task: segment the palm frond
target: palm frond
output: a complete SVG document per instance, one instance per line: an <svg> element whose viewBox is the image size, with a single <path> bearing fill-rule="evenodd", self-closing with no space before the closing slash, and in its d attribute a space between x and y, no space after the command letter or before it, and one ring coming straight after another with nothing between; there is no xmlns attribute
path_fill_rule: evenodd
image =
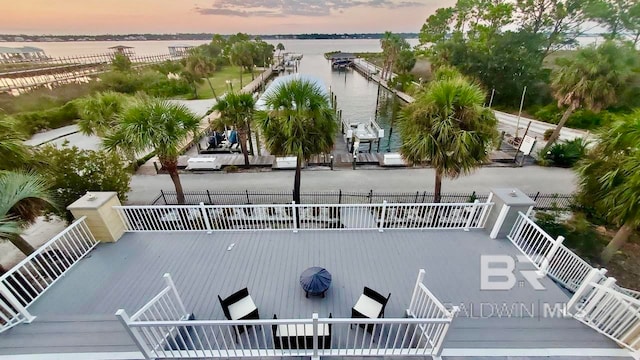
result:
<svg viewBox="0 0 640 360"><path fill-rule="evenodd" d="M41 215L43 209L49 206L55 206L55 202L52 194L48 189L48 183L43 177L31 172L22 172L4 171L0 173L0 217L8 217L12 219L16 218L28 223L34 222L36 218Z"/></svg>

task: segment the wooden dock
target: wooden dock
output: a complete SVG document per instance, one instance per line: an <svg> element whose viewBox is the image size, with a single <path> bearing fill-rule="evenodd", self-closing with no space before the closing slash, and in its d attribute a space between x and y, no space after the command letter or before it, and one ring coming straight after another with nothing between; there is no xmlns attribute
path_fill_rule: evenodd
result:
<svg viewBox="0 0 640 360"><path fill-rule="evenodd" d="M378 74L382 73L381 72L381 68L362 59L359 59L359 61L354 63L354 69L367 78L372 80L378 83L388 90L394 93L395 95L406 103L411 103L415 101L413 97L403 92L397 90L389 86L386 80L382 79ZM370 68L374 68L377 72L377 74L372 72ZM364 62L366 65L361 64Z"/></svg>

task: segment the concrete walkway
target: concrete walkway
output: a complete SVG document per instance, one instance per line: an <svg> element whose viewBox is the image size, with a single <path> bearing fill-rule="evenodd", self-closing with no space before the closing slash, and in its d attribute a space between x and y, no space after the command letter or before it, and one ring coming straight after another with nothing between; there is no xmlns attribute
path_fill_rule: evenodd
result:
<svg viewBox="0 0 640 360"><path fill-rule="evenodd" d="M34 135L28 140L24 142L26 145L33 146L38 146L69 135L79 132L79 129L77 125L69 125L61 128L49 130L44 132L38 133Z"/></svg>
<svg viewBox="0 0 640 360"><path fill-rule="evenodd" d="M341 189L347 191L369 191L400 192L433 191L435 170L428 168L386 169L381 168L353 170L349 169L321 170L310 168L302 172L302 191L331 191ZM576 190L576 177L572 170L557 168L546 168L534 166L519 168L482 168L471 175L454 180L443 179L443 192L467 192L474 191L486 193L493 187L517 187L526 192L563 193L570 193ZM275 190L290 191L293 187L294 171L284 170L261 172L257 170L247 173L228 173L217 172L202 174L181 174L180 178L185 191L204 190L236 191L253 190ZM128 204L147 204L157 197L161 190L175 190L169 175L136 175L132 178Z"/></svg>

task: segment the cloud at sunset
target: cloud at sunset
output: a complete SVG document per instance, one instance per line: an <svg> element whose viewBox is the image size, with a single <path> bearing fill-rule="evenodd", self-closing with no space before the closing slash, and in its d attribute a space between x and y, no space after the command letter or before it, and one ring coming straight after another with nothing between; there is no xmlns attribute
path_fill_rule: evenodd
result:
<svg viewBox="0 0 640 360"><path fill-rule="evenodd" d="M302 16L328 16L335 12L339 12L349 8L362 7L384 8L393 9L407 7L417 7L424 6L424 3L413 1L371 0L330 0L328 1L316 0L215 0L210 7L196 7L195 11L203 15L223 15L245 17L271 17Z"/></svg>
<svg viewBox="0 0 640 360"><path fill-rule="evenodd" d="M388 30L398 32L417 32L427 17L440 7L453 5L456 0L238 0L70 0L61 1L40 0L2 0L3 20L0 24L0 33L15 34L86 34L175 33L201 32L226 34L240 32L256 34L324 33L381 32Z"/></svg>

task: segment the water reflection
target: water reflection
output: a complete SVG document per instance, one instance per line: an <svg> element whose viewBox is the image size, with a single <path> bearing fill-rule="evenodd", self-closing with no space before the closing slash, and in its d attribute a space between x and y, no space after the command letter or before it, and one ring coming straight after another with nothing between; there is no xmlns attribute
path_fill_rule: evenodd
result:
<svg viewBox="0 0 640 360"><path fill-rule="evenodd" d="M376 120L384 130L385 136L380 143L380 152L394 152L398 150L400 142L398 128L395 120L402 101L396 99L393 94L373 81L368 80L354 70L332 70L329 61L321 54L305 54L299 66L299 73L313 76L321 79L337 97L338 109L342 110L343 119L351 121L361 121ZM377 150L374 145L373 150Z"/></svg>

